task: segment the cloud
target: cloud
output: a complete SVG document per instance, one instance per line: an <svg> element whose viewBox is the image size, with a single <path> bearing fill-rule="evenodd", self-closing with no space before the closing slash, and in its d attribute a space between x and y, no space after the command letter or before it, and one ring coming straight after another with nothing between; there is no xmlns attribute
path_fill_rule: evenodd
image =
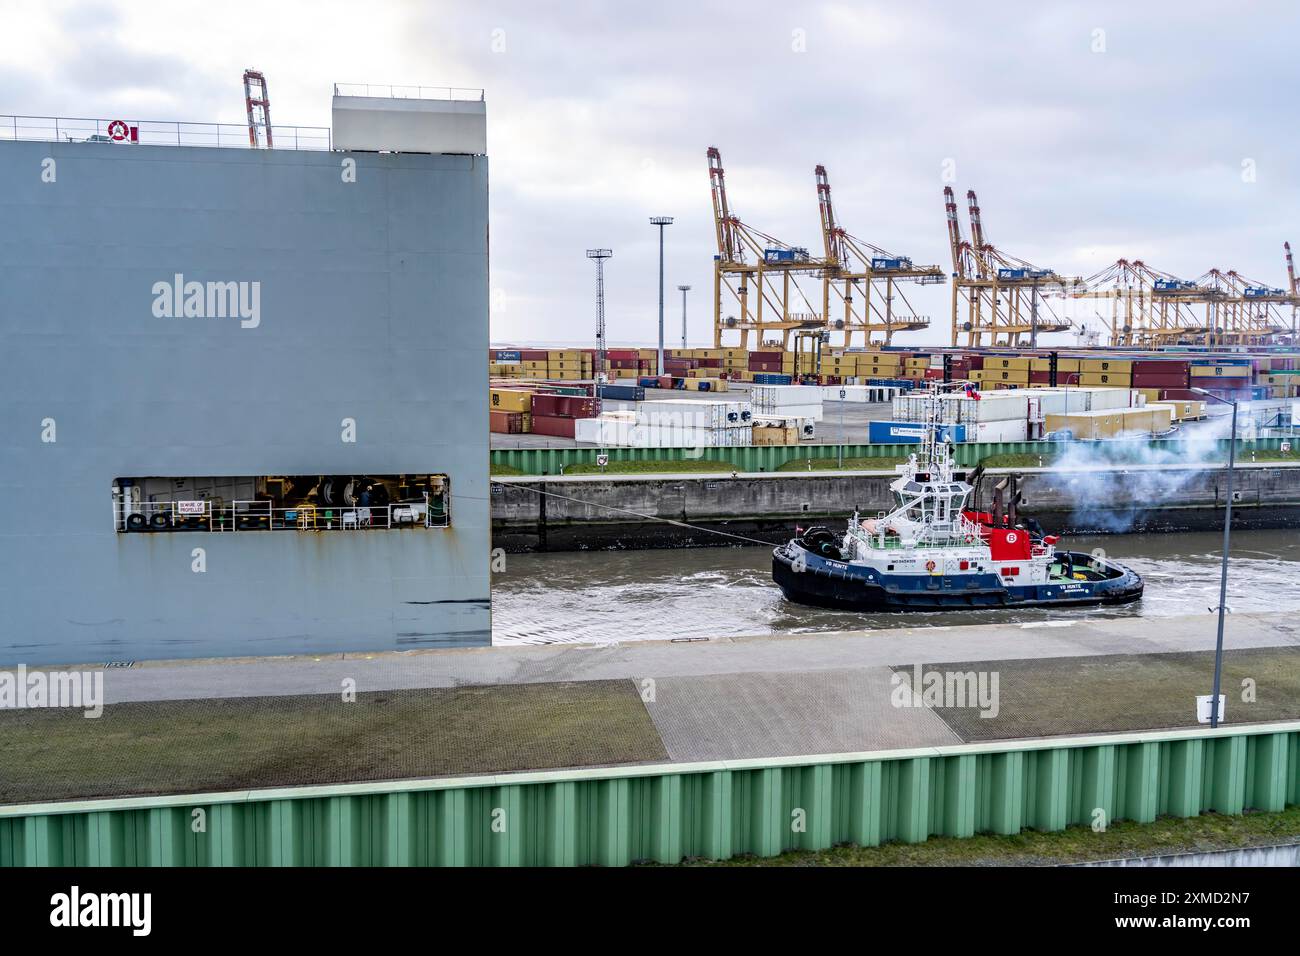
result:
<svg viewBox="0 0 1300 956"><path fill-rule="evenodd" d="M665 249L669 327L679 321L677 284L689 283L693 340L710 340L714 230L704 150L721 148L735 209L754 225L793 244L821 248L812 166L828 166L840 222L862 238L925 263L949 264L941 196L944 162L956 163L958 194L976 188L992 241L1015 255L1069 274L1089 275L1121 255L1191 278L1216 265L1282 285L1281 246L1297 219L1294 40L1297 16L1285 2L1251 4L1230 18L1208 1L1166 6L1113 2L1051 6L1021 1L984 9L936 2L792 4L763 0L741 7L718 0L687 3L354 2L13 2L0 3L0 81L14 113L242 121L241 71L250 65L267 73L276 124L328 125L330 84L337 81L484 87L488 101L495 339L586 343L594 336L594 277L584 249L598 244L615 249L607 268L610 340L649 342L657 332L658 243L649 215L673 215ZM934 326L901 342L946 342L949 290L941 285L909 293ZM1242 179L1242 161L1253 162L1255 182Z"/></svg>

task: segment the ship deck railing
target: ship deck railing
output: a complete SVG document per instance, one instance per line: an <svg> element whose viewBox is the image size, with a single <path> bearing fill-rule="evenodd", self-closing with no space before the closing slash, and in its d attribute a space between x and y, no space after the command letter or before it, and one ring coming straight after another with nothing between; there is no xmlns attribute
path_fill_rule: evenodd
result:
<svg viewBox="0 0 1300 956"><path fill-rule="evenodd" d="M857 540L872 550L896 550L948 548L965 545L972 545L982 540L980 526L964 518L933 529L915 540L909 548L901 537L880 531L871 533L861 527L861 521L855 514L855 520L850 526L850 534ZM882 521L888 516L882 512L876 518L867 520Z"/></svg>
<svg viewBox="0 0 1300 956"><path fill-rule="evenodd" d="M264 148L327 151L332 148L330 127L283 126L271 125L272 146L252 144L248 124L235 124L148 120L32 116L0 114L0 140L83 143L102 143L126 147L136 145L237 148ZM126 132L125 138L119 138L124 128Z"/></svg>
<svg viewBox="0 0 1300 956"><path fill-rule="evenodd" d="M405 85L350 83L334 83L334 96L377 98L435 100L472 102L484 100L484 88L469 88Z"/></svg>
<svg viewBox="0 0 1300 956"><path fill-rule="evenodd" d="M233 533L255 531L342 531L359 532L416 528L446 528L451 523L446 496L425 497L423 502L393 502L383 505L351 505L329 506L311 503L282 506L264 500L216 502L210 500L114 504L114 521L117 532L196 532Z"/></svg>

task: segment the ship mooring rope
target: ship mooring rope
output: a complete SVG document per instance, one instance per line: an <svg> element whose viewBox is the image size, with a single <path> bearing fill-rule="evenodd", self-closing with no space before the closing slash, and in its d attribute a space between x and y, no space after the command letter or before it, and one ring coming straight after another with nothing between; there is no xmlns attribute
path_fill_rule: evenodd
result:
<svg viewBox="0 0 1300 956"><path fill-rule="evenodd" d="M494 483L506 486L523 488L536 494L560 499L592 507L634 516L648 520L657 521L688 529L730 538L741 541L771 547L773 543L691 524L686 522L638 512L538 489L522 483L512 481L508 482L490 479Z"/></svg>

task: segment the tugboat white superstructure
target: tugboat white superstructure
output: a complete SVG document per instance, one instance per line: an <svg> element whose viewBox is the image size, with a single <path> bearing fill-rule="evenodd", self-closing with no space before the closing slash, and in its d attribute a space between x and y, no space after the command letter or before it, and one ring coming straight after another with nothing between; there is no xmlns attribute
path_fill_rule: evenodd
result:
<svg viewBox="0 0 1300 956"><path fill-rule="evenodd" d="M967 503L975 489L955 468L949 444L939 437L941 404L935 391L920 451L910 456L890 486L898 502L893 511L866 519L855 512L842 537L825 528L809 528L773 552L773 577L789 601L850 610L893 610L1120 603L1140 598L1144 583L1131 569L1092 555L1056 550L1057 537L1044 535L1035 521L1018 521L1019 492L1014 488L1004 507L1002 485L995 489L991 512L973 510Z"/></svg>

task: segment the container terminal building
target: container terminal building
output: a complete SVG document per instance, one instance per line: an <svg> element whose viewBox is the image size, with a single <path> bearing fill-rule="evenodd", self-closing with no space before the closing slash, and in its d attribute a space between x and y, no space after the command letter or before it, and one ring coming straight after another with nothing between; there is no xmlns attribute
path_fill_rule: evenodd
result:
<svg viewBox="0 0 1300 956"><path fill-rule="evenodd" d="M490 643L487 375L481 359L488 345L488 173L483 95L452 91L403 98L384 91L335 89L331 130L274 129L274 147L239 127L0 117L0 330L0 453L12 503L0 525L0 666L476 645Z"/></svg>

